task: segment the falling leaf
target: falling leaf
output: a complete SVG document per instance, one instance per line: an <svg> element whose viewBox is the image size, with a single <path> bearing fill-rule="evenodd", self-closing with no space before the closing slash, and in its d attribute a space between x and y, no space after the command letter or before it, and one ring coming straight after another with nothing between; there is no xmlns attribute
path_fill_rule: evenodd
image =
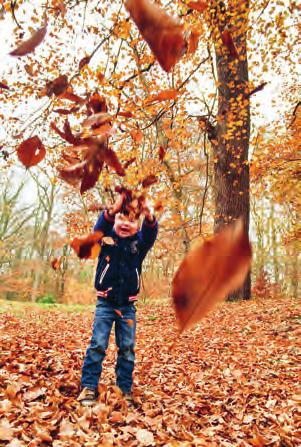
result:
<svg viewBox="0 0 301 447"><path fill-rule="evenodd" d="M164 208L162 203L163 202L159 200L155 202L154 206L154 210L158 212L163 210Z"/></svg>
<svg viewBox="0 0 301 447"><path fill-rule="evenodd" d="M56 258L51 261L51 266L54 270L58 270L60 268L61 260L62 262L62 257L58 257L60 258Z"/></svg>
<svg viewBox="0 0 301 447"><path fill-rule="evenodd" d="M127 319L126 321L128 325L128 326L133 327L134 323L135 322L131 319Z"/></svg>
<svg viewBox="0 0 301 447"><path fill-rule="evenodd" d="M196 32L191 32L191 33L188 39L188 46L187 53L188 55L193 54L194 54L197 49L200 36L200 33Z"/></svg>
<svg viewBox="0 0 301 447"><path fill-rule="evenodd" d="M152 185L157 182L157 177L153 174L151 174L147 176L142 180L142 187L145 188L146 188Z"/></svg>
<svg viewBox="0 0 301 447"><path fill-rule="evenodd" d="M87 101L85 99L75 94L71 91L67 90L57 96L61 99L65 99L74 102L78 104L83 104Z"/></svg>
<svg viewBox="0 0 301 447"><path fill-rule="evenodd" d="M193 2L189 2L187 6L191 9L198 10L196 11L203 12L208 6L207 2L200 0L199 1Z"/></svg>
<svg viewBox="0 0 301 447"><path fill-rule="evenodd" d="M98 127L102 124L112 121L112 117L110 114L102 112L100 112L92 115L83 121L82 124L83 127Z"/></svg>
<svg viewBox="0 0 301 447"><path fill-rule="evenodd" d="M104 150L103 155L103 159L106 164L114 169L116 173L120 176L125 176L125 171L118 158L115 152L111 149L108 149L108 148Z"/></svg>
<svg viewBox="0 0 301 447"><path fill-rule="evenodd" d="M74 238L70 245L74 250L80 259L86 259L90 258L93 259L97 257L100 251L101 247L99 243L103 236L103 232L97 231L83 238Z"/></svg>
<svg viewBox="0 0 301 447"><path fill-rule="evenodd" d="M82 162L69 166L65 168L61 169L58 170L59 174L60 177L69 184L73 186L78 186L80 182L84 175L84 170L86 163L86 161L82 161Z"/></svg>
<svg viewBox="0 0 301 447"><path fill-rule="evenodd" d="M226 46L229 51L230 55L235 58L238 58L239 56L231 34L228 29L226 29L222 32L221 36L223 44Z"/></svg>
<svg viewBox="0 0 301 447"><path fill-rule="evenodd" d="M133 157L131 158L124 163L123 168L126 169L133 163L136 161L136 157Z"/></svg>
<svg viewBox="0 0 301 447"><path fill-rule="evenodd" d="M140 445L145 446L149 446L154 445L154 437L153 433L148 430L144 429L138 429L136 433L136 438Z"/></svg>
<svg viewBox="0 0 301 447"><path fill-rule="evenodd" d="M119 317L123 318L123 315L121 311L117 309L114 309L114 311Z"/></svg>
<svg viewBox="0 0 301 447"><path fill-rule="evenodd" d="M81 138L74 136L71 129L68 119L66 119L64 123L63 131L59 130L54 122L51 122L50 127L59 135L65 140L71 144L74 145L78 145L82 142Z"/></svg>
<svg viewBox="0 0 301 447"><path fill-rule="evenodd" d="M107 112L108 110L106 102L106 99L98 93L94 93L89 99L87 103L87 107L90 112L90 113L94 113Z"/></svg>
<svg viewBox="0 0 301 447"><path fill-rule="evenodd" d="M143 134L140 129L130 130L130 135L132 138L136 143L140 143L141 142L143 138Z"/></svg>
<svg viewBox="0 0 301 447"><path fill-rule="evenodd" d="M133 113L129 111L119 111L118 114L118 116L122 116L126 118L131 118L133 117Z"/></svg>
<svg viewBox="0 0 301 447"><path fill-rule="evenodd" d="M62 94L68 87L68 77L65 75L60 75L52 81L49 81L46 85L45 89L45 93L49 98L53 95L58 96Z"/></svg>
<svg viewBox="0 0 301 447"><path fill-rule="evenodd" d="M83 172L83 177L81 183L80 189L80 193L82 194L91 188L94 187L97 181L102 170L104 164L103 161L99 161L97 158L93 157L91 160L87 160L84 167Z"/></svg>
<svg viewBox="0 0 301 447"><path fill-rule="evenodd" d="M248 93L246 94L246 98L247 98L256 93L262 90L263 90L263 89L267 84L267 82L264 82L252 90Z"/></svg>
<svg viewBox="0 0 301 447"><path fill-rule="evenodd" d="M187 47L187 43L184 34L184 29L183 25L179 23L177 19L171 17L161 8L148 0L127 0L125 5L140 32L154 54L162 68L168 73L180 58L185 54Z"/></svg>
<svg viewBox="0 0 301 447"><path fill-rule="evenodd" d="M4 83L0 82L0 88L7 90L9 90L9 87Z"/></svg>
<svg viewBox="0 0 301 447"><path fill-rule="evenodd" d="M160 146L159 149L158 153L159 157L159 160L162 162L164 160L166 152L163 146Z"/></svg>
<svg viewBox="0 0 301 447"><path fill-rule="evenodd" d="M46 34L47 30L47 26L43 26L35 32L34 32L30 38L19 45L16 49L9 53L10 55L15 56L23 56L27 54L32 52L43 40Z"/></svg>
<svg viewBox="0 0 301 447"><path fill-rule="evenodd" d="M53 112L63 115L67 115L78 112L80 108L76 106L74 107L73 107L69 109L57 108L59 109L54 109Z"/></svg>
<svg viewBox="0 0 301 447"><path fill-rule="evenodd" d="M155 102L159 102L167 100L172 100L176 98L179 94L179 91L174 89L166 89L154 95L153 95L145 101L148 104Z"/></svg>
<svg viewBox="0 0 301 447"><path fill-rule="evenodd" d="M192 326L202 318L219 302L226 298L228 294L238 288L243 282L249 270L251 261L251 247L247 236L244 231L242 219L238 219L234 224L229 225L210 239L205 240L201 242L189 252L180 265L173 279L172 286L172 295L180 332Z"/></svg>
<svg viewBox="0 0 301 447"><path fill-rule="evenodd" d="M17 150L17 154L18 158L23 165L27 168L31 167L36 165L43 160L46 154L46 150L38 136L34 136L24 141L18 146Z"/></svg>
<svg viewBox="0 0 301 447"><path fill-rule="evenodd" d="M81 70L84 66L88 65L91 59L91 56L86 56L80 60L79 65L79 70Z"/></svg>

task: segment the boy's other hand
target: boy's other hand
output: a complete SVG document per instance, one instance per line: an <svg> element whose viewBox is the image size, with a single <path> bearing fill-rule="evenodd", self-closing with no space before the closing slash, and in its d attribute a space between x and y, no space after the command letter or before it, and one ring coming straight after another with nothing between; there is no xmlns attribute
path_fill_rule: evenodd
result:
<svg viewBox="0 0 301 447"><path fill-rule="evenodd" d="M108 209L108 214L113 217L114 216L119 212L121 211L123 204L124 203L126 199L126 195L125 192L121 192L114 203L110 206L108 206L107 211Z"/></svg>
<svg viewBox="0 0 301 447"><path fill-rule="evenodd" d="M148 221L153 222L155 219L154 213L152 208L150 204L150 203L145 200L144 199L141 205L141 210L145 217Z"/></svg>

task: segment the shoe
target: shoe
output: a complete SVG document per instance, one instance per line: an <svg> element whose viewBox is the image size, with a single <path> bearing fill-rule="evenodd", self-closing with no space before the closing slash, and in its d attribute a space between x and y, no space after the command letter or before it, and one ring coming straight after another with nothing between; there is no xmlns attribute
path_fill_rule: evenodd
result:
<svg viewBox="0 0 301 447"><path fill-rule="evenodd" d="M81 392L77 399L83 407L84 406L91 406L95 403L97 398L97 394L96 390L85 387L84 387Z"/></svg>
<svg viewBox="0 0 301 447"><path fill-rule="evenodd" d="M124 393L123 396L124 400L127 402L128 406L133 407L134 405L134 401L132 395L129 393Z"/></svg>

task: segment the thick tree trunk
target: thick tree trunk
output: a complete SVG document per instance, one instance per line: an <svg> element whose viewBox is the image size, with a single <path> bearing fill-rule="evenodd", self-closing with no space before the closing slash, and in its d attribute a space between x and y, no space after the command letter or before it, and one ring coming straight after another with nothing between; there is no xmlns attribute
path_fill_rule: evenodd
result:
<svg viewBox="0 0 301 447"><path fill-rule="evenodd" d="M239 52L239 58L233 57L225 45L219 43L216 47L216 65L218 81L218 110L216 132L216 140L213 144L214 155L215 191L215 232L223 226L242 216L244 220L245 232L249 233L249 216L250 212L249 195L249 176L248 155L250 131L250 112L249 99L246 94L248 90L248 65L246 43L247 12L241 10L236 17L232 16L231 21L225 17L225 22L219 26L220 32L230 26L230 32ZM251 283L249 273L242 288L231 295L228 299L249 299L251 294ZM246 8L246 3L241 7Z"/></svg>

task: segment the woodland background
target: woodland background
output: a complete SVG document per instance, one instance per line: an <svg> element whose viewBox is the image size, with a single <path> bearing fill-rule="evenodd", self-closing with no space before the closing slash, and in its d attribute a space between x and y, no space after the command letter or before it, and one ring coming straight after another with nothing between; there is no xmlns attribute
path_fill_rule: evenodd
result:
<svg viewBox="0 0 301 447"><path fill-rule="evenodd" d="M150 198L161 201L159 239L144 264L142 299L158 299L169 296L171 279L180 261L189 247L198 236L206 237L212 233L218 219L216 197L217 184L216 167L219 163L216 146L220 141L216 131L222 117L220 109L220 82L216 65L224 48L215 36L214 22L220 25L229 16L234 30L239 20L240 2L210 3L209 12L200 12L188 2L160 2L169 13L179 16L187 29L197 30L201 35L197 50L193 55L184 57L169 74L163 71L131 22L122 2L77 0L71 1L49 0L45 2L1 2L0 16L2 49L7 51L1 55L0 152L1 186L0 211L0 297L10 300L74 303L90 303L94 302L93 281L95 261L78 259L69 246L73 237L89 233L101 209L113 199L115 186L121 184L135 189L148 174L155 174L159 180L148 189ZM242 164L250 173L250 186L241 184L235 189L244 209L236 212L247 213L250 206L250 237L253 247L252 282L253 295L265 297L276 294L297 297L300 266L300 224L297 219L300 208L300 157L298 150L300 143L300 113L298 69L299 39L295 1L265 0L247 3L246 20L236 43L241 59L245 61L248 51L248 79L244 84L245 92L240 103L237 85L231 86L231 78L226 80L230 92L238 101L232 112L230 139L245 132L250 134L248 151ZM118 134L112 138L111 144L122 163L130 162L125 177L120 177L110 168L105 165L94 188L81 195L78 188L69 185L59 177L57 168L62 166L62 154L66 145L50 124L54 122L59 129L67 118L74 132L78 130L86 111L81 102L49 92L49 83L63 74L67 79L68 89L83 99L97 93L105 98L110 113L125 112L118 120ZM42 162L26 171L17 158L16 151L21 142L37 134L48 151ZM17 44L45 22L47 17L48 30L45 40L32 54L18 58L7 55ZM233 176L233 187L240 182L241 159L236 163L230 160L224 168ZM149 98L167 89L181 93L170 99L151 102ZM231 220L231 211L229 207L225 221ZM249 108L250 115L247 119L244 114ZM53 269L58 258L59 268Z"/></svg>

